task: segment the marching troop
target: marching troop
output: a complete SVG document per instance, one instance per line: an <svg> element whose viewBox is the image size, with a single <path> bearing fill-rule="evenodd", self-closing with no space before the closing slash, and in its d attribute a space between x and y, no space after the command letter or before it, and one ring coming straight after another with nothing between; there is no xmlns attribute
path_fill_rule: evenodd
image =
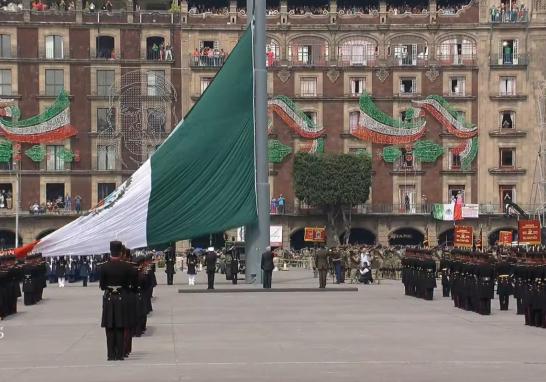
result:
<svg viewBox="0 0 546 382"><path fill-rule="evenodd" d="M505 311L509 308L510 296L514 296L516 303L516 311L518 315L524 315L526 325L546 328L546 252L527 248L508 249L496 248L489 252L454 249L441 255L438 271L441 281L443 297L451 297L455 307L485 315L491 314L491 300L495 298L495 287L499 300L500 310ZM405 288L405 294L432 300L433 290L436 286L436 255L435 250L408 248L402 261L402 282Z"/></svg>

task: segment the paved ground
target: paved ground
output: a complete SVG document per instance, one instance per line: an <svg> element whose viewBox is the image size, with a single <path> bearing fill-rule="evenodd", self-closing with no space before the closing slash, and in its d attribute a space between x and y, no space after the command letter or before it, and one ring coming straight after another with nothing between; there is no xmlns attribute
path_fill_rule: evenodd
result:
<svg viewBox="0 0 546 382"><path fill-rule="evenodd" d="M45 300L37 306L21 307L18 315L0 322L4 335L0 342L0 381L80 382L89 381L113 382L132 381L314 381L443 381L510 381L543 382L546 378L546 358L544 354L546 330L524 326L522 317L512 311L500 312L495 302L493 316L485 317L455 309L450 300L439 297L430 302L404 296L399 281L386 281L378 286L361 286L359 292L319 293L177 294L187 276L177 273L174 287L166 287L163 271L158 271L160 286L155 290L154 311L149 319L149 330L145 336L134 340L132 356L123 362L105 362L105 336L99 325L101 293L95 283L87 288L72 286L62 289L51 286L44 291ZM274 272L274 285L297 287L313 286L317 282L308 271ZM200 274L197 281L204 282L204 274ZM223 287L232 286L223 280Z"/></svg>

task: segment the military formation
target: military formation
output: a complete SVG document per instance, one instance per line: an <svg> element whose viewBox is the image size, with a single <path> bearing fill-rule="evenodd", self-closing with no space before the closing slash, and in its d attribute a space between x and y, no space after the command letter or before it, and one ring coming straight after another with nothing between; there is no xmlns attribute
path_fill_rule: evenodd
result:
<svg viewBox="0 0 546 382"><path fill-rule="evenodd" d="M497 294L499 299L500 311L509 310L510 296L514 296L517 314L524 316L526 325L546 328L546 252L538 249L520 248L506 248L496 247L487 252L454 249L442 253L439 259L438 275L435 266L438 261L436 250L408 248L402 261L402 279L406 294L432 300L432 293L426 291L436 287L436 277L441 276L442 293L443 297L451 297L455 307L483 315L491 315L491 302Z"/></svg>
<svg viewBox="0 0 546 382"><path fill-rule="evenodd" d="M104 291L103 297L101 326L105 328L107 344L107 360L122 360L130 355L132 348L132 338L141 336L146 331L147 316L152 310L152 302L153 289L157 284L155 277L155 267L151 255L131 257L131 252L118 241L111 241L110 246L110 259L99 265L100 271L99 287Z"/></svg>

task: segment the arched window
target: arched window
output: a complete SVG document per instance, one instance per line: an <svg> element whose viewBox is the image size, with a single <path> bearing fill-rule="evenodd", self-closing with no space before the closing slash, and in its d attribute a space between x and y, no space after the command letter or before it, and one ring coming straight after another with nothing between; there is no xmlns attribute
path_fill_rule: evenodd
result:
<svg viewBox="0 0 546 382"><path fill-rule="evenodd" d="M329 51L329 47L327 41L319 37L300 37L291 41L289 45L288 58L292 65L303 66L324 65L328 61Z"/></svg>
<svg viewBox="0 0 546 382"><path fill-rule="evenodd" d="M266 44L266 63L267 67L271 67L276 65L276 64L280 58L280 46L279 44L276 40L272 39Z"/></svg>
<svg viewBox="0 0 546 382"><path fill-rule="evenodd" d="M455 37L442 41L439 45L437 51L437 57L441 64L446 65L473 65L476 57L476 45L474 41L466 38L459 38Z"/></svg>
<svg viewBox="0 0 546 382"><path fill-rule="evenodd" d="M352 40L347 40L340 45L338 49L338 61L341 66L371 66L375 64L377 57L377 44L372 41L364 39L350 39Z"/></svg>

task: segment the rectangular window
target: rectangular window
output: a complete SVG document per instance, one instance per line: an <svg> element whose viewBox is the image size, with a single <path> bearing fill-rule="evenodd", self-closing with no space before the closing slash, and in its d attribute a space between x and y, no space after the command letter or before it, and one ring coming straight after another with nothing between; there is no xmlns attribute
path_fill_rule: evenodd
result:
<svg viewBox="0 0 546 382"><path fill-rule="evenodd" d="M62 145L47 145L46 148L47 157L46 168L49 171L63 171L65 168L65 163L60 156L61 152L65 147Z"/></svg>
<svg viewBox="0 0 546 382"><path fill-rule="evenodd" d="M456 153L451 150L449 152L449 169L452 170L460 170L461 168L461 161L460 154L458 153Z"/></svg>
<svg viewBox="0 0 546 382"><path fill-rule="evenodd" d="M1 69L0 72L0 96L7 96L12 95L12 80L11 69Z"/></svg>
<svg viewBox="0 0 546 382"><path fill-rule="evenodd" d="M315 77L302 77L300 81L301 92L301 96L308 97L312 97L317 95L317 78Z"/></svg>
<svg viewBox="0 0 546 382"><path fill-rule="evenodd" d="M357 96L362 95L365 89L365 79L363 78L350 78L350 87L351 95L353 96Z"/></svg>
<svg viewBox="0 0 546 382"><path fill-rule="evenodd" d="M416 209L416 193L415 186L411 185L400 186L399 191L400 208L400 212L411 213L415 213Z"/></svg>
<svg viewBox="0 0 546 382"><path fill-rule="evenodd" d="M499 188L499 192L500 202L503 207L503 212L504 210L505 203L510 202L516 202L516 189L515 185L500 185Z"/></svg>
<svg viewBox="0 0 546 382"><path fill-rule="evenodd" d="M451 77L450 80L450 95L453 96L465 96L465 78L463 77Z"/></svg>
<svg viewBox="0 0 546 382"><path fill-rule="evenodd" d="M426 52L422 51L419 55L418 50L417 44L406 44L402 45L398 45L394 47L394 56L396 61L399 66L417 66L417 58L425 58Z"/></svg>
<svg viewBox="0 0 546 382"><path fill-rule="evenodd" d="M500 148L499 151L499 157L500 161L499 166L502 168L511 168L515 167L515 157L516 153L514 148Z"/></svg>
<svg viewBox="0 0 546 382"><path fill-rule="evenodd" d="M499 65L516 65L519 63L518 56L518 40L503 40L499 42L499 52L498 61Z"/></svg>
<svg viewBox="0 0 546 382"><path fill-rule="evenodd" d="M11 58L11 35L1 34L0 37L0 57L3 58Z"/></svg>
<svg viewBox="0 0 546 382"><path fill-rule="evenodd" d="M111 145L97 145L97 170L115 170L115 156L116 158L115 150L115 146Z"/></svg>
<svg viewBox="0 0 546 382"><path fill-rule="evenodd" d="M52 36L46 36L46 59L63 59L64 55L63 36L50 35Z"/></svg>
<svg viewBox="0 0 546 382"><path fill-rule="evenodd" d="M416 78L401 78L400 81L400 94L415 94L416 92Z"/></svg>
<svg viewBox="0 0 546 382"><path fill-rule="evenodd" d="M317 122L317 113L312 111L304 111L304 114L312 121L316 124Z"/></svg>
<svg viewBox="0 0 546 382"><path fill-rule="evenodd" d="M105 97L110 96L110 92L111 86L113 86L115 82L115 70L97 70L96 74L97 96L101 96Z"/></svg>
<svg viewBox="0 0 546 382"><path fill-rule="evenodd" d="M165 70L149 70L147 73L147 96L161 96L164 88L165 78Z"/></svg>
<svg viewBox="0 0 546 382"><path fill-rule="evenodd" d="M359 122L360 112L356 111L354 111L349 113L349 130L352 131L356 130L358 128L359 124Z"/></svg>
<svg viewBox="0 0 546 382"><path fill-rule="evenodd" d="M305 46L300 46L297 48L298 62L302 64L309 65L313 64L312 63L312 46L308 45L303 45Z"/></svg>
<svg viewBox="0 0 546 382"><path fill-rule="evenodd" d="M200 89L201 93L199 94L203 94L208 87L212 81L212 78L208 77L202 77L201 80L200 85Z"/></svg>
<svg viewBox="0 0 546 382"><path fill-rule="evenodd" d="M97 125L97 132L104 132L109 130L113 131L115 130L116 114L116 110L108 108L97 108L97 113L96 117Z"/></svg>
<svg viewBox="0 0 546 382"><path fill-rule="evenodd" d="M515 96L516 94L516 78L514 77L500 77L499 86L499 95L502 96Z"/></svg>
<svg viewBox="0 0 546 382"><path fill-rule="evenodd" d="M500 113L500 128L503 129L514 129L515 127L515 113L511 111L504 111Z"/></svg>
<svg viewBox="0 0 546 382"><path fill-rule="evenodd" d="M60 92L64 89L64 69L45 69L45 96L58 96Z"/></svg>
<svg viewBox="0 0 546 382"><path fill-rule="evenodd" d="M457 199L461 199L460 200L464 205L465 199L465 186L463 185L452 185L448 186L448 203L454 203L458 201Z"/></svg>
<svg viewBox="0 0 546 382"><path fill-rule="evenodd" d="M100 205L101 200L102 201L115 190L117 184L113 183L98 183L97 186L97 199Z"/></svg>

